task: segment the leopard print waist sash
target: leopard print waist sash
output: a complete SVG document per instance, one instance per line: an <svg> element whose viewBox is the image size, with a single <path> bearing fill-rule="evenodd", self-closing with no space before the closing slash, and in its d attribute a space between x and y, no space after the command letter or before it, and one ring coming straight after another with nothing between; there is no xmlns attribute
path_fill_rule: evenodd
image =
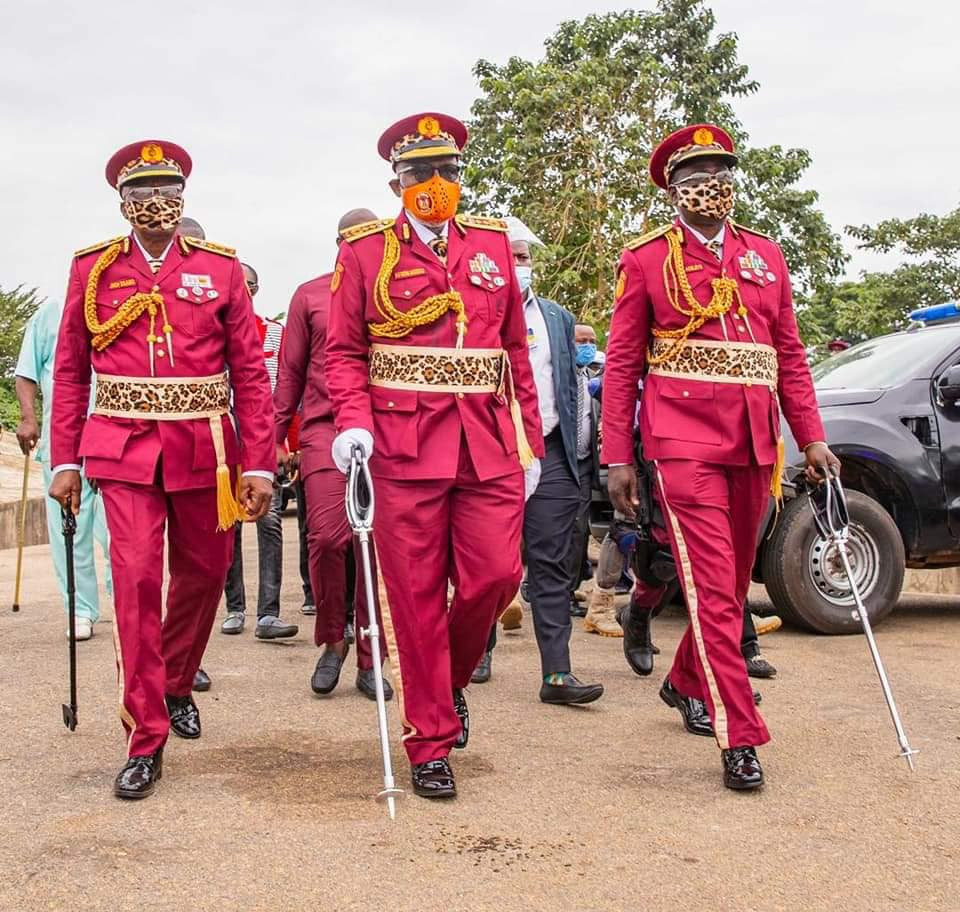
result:
<svg viewBox="0 0 960 912"><path fill-rule="evenodd" d="M94 413L106 416L149 420L170 421L217 417L228 413L230 402L230 389L225 372L213 376L201 377L144 378L97 374Z"/></svg>
<svg viewBox="0 0 960 912"><path fill-rule="evenodd" d="M764 385L776 391L778 378L778 363L776 350L770 346L756 343L701 340L695 341L688 340L672 360L650 367L649 374L699 381L739 384L749 387L755 384ZM650 352L656 357L666 351L673 343L667 339L655 339Z"/></svg>
<svg viewBox="0 0 960 912"><path fill-rule="evenodd" d="M496 393L503 390L505 354L501 349L459 349L453 348L372 344L370 348L369 369L369 385L391 389L446 393Z"/></svg>

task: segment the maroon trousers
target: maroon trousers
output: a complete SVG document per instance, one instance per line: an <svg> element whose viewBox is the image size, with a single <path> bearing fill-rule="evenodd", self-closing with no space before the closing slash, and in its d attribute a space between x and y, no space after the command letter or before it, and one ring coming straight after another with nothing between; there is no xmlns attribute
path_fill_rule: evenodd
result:
<svg viewBox="0 0 960 912"><path fill-rule="evenodd" d="M374 479L376 498L375 531L376 550L383 581L379 596L383 627L389 646L406 751L411 763L418 764L447 756L462 729L452 703L452 689L465 687L484 650L493 623L514 597L521 579L520 544L523 514L523 482L519 464L515 473L481 482L477 478L464 440L456 478L443 480L403 480L380 476ZM454 584L455 594L449 611L447 597L448 580Z"/></svg>
<svg viewBox="0 0 960 912"><path fill-rule="evenodd" d="M770 740L767 729L755 705L740 646L744 603L748 591L755 554L758 529L768 502L772 466L727 466L692 460L670 459L656 463L657 494L689 612L690 622L679 644L668 679L681 694L706 702L719 747L758 746ZM636 603L651 608L656 602L657 590L638 581Z"/></svg>
<svg viewBox="0 0 960 912"><path fill-rule="evenodd" d="M170 728L164 695L183 696L190 695L193 677L200 664L217 611L233 551L234 532L217 532L216 488L209 488L167 493L160 484L142 485L103 480L100 485L110 537L110 555L114 570L115 641L119 687L119 712L128 736L128 757L151 754L164 745ZM165 531L167 535L170 580L164 616L162 601L163 565Z"/></svg>
<svg viewBox="0 0 960 912"><path fill-rule="evenodd" d="M344 639L346 619L346 558L348 549L353 545L356 567L355 602L355 622L358 669L367 670L373 666L369 640L360 635L360 629L368 624L368 607L359 545L353 542L353 533L348 523L345 510L346 477L335 468L313 471L303 479L307 513L307 532L310 580L316 604L314 639L317 646L338 643ZM374 585L376 589L376 568L372 567ZM386 651L381 644L383 658Z"/></svg>

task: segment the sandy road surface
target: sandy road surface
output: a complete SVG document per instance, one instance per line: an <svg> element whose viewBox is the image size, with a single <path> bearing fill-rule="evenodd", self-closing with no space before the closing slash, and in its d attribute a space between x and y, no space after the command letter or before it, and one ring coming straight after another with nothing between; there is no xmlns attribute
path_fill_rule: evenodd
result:
<svg viewBox="0 0 960 912"><path fill-rule="evenodd" d="M681 618L665 618L655 629L662 654L655 677L641 681L626 668L619 642L575 632L574 668L582 678L603 680L608 694L594 707L577 709L541 706L532 629L501 637L491 683L469 689L472 724L470 748L454 757L461 795L455 802L437 805L409 795L395 824L371 798L380 781L373 706L353 689L352 667L331 699L314 698L307 685L317 654L306 631L283 645L214 633L205 662L215 688L199 698L205 733L197 743L171 739L158 793L143 803L123 803L111 797L110 784L124 757L116 714L110 611L92 641L80 645L80 729L71 735L61 723L59 705L66 697L66 647L63 622L45 547L30 549L20 616L8 612L14 551L0 555L0 911L67 910L241 912L296 910L545 910L846 910L959 910L960 893L960 599L908 599L879 634L909 734L922 754L912 777L895 757L896 745L862 638L817 638L785 631L764 639L765 654L781 669L780 679L762 685L766 717L775 741L761 753L769 783L761 794L739 795L723 790L713 742L684 734L677 713L661 704L655 693L681 630ZM284 614L300 619L294 548L287 548ZM247 533L249 592L255 592L255 535ZM404 786L407 768L398 743L393 754Z"/></svg>

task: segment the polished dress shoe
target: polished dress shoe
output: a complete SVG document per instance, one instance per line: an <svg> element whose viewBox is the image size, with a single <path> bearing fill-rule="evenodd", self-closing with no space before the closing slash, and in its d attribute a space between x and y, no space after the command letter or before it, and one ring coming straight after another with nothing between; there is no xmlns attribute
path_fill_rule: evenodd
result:
<svg viewBox="0 0 960 912"><path fill-rule="evenodd" d="M114 788L114 794L119 798L133 800L149 797L153 793L156 782L162 778L162 763L163 749L161 748L153 754L149 755L131 757L115 779Z"/></svg>
<svg viewBox="0 0 960 912"><path fill-rule="evenodd" d="M323 695L331 693L337 686L342 668L349 650L345 651L343 657L338 656L334 650L328 648L321 656L317 663L311 679L311 687L314 693Z"/></svg>
<svg viewBox="0 0 960 912"><path fill-rule="evenodd" d="M355 640L355 627L353 621L348 621L345 626L344 631L344 639L347 644L350 645L354 644Z"/></svg>
<svg viewBox="0 0 960 912"><path fill-rule="evenodd" d="M563 673L562 683L556 684L544 682L541 687L539 695L540 700L545 703L563 705L578 705L590 703L600 698L604 691L603 684L582 684L572 673Z"/></svg>
<svg viewBox="0 0 960 912"><path fill-rule="evenodd" d="M456 787L453 773L447 758L441 758L412 766L412 780L414 792L419 796L429 798L447 798L456 796Z"/></svg>
<svg viewBox="0 0 960 912"><path fill-rule="evenodd" d="M762 701L762 697L761 693L757 690L753 690L752 694L753 700L755 706L759 706Z"/></svg>
<svg viewBox="0 0 960 912"><path fill-rule="evenodd" d="M315 604L309 602L305 602L301 607L301 614L305 616L316 616L316 608Z"/></svg>
<svg viewBox="0 0 960 912"><path fill-rule="evenodd" d="M210 690L212 682L210 676L200 667L195 674L192 685L192 690L198 692L205 692Z"/></svg>
<svg viewBox="0 0 960 912"><path fill-rule="evenodd" d="M751 677L763 679L770 679L776 677L777 673L777 669L770 663L760 655L756 655L745 658L745 662L748 675Z"/></svg>
<svg viewBox="0 0 960 912"><path fill-rule="evenodd" d="M453 746L457 749L464 749L467 745L469 737L469 732L470 724L468 707L462 689L453 689L453 698L454 708L461 724L461 732Z"/></svg>
<svg viewBox="0 0 960 912"><path fill-rule="evenodd" d="M618 613L618 619L623 630L623 652L629 666L638 676L649 676L654 670L654 657L661 651L652 643L651 632L652 610L636 606L632 602Z"/></svg>
<svg viewBox="0 0 960 912"><path fill-rule="evenodd" d="M165 699L170 721L171 728L177 736L187 739L195 739L201 737L201 727L198 709L191 696L178 697L166 695Z"/></svg>
<svg viewBox="0 0 960 912"><path fill-rule="evenodd" d="M659 693L662 700L668 705L675 708L681 713L685 729L690 733L701 736L712 737L714 732L705 703L697 698L685 697L676 690L667 677L664 681Z"/></svg>
<svg viewBox="0 0 960 912"><path fill-rule="evenodd" d="M221 626L221 633L229 635L237 635L242 633L245 625L245 614L242 612L228 612Z"/></svg>
<svg viewBox="0 0 960 912"><path fill-rule="evenodd" d="M270 615L264 615L258 619L255 631L255 638L266 640L292 637L297 635L299 629L297 625L284 623L277 617Z"/></svg>
<svg viewBox="0 0 960 912"><path fill-rule="evenodd" d="M750 790L760 788L764 783L763 772L754 747L737 747L722 751L722 759L724 771L724 785L728 788L735 790Z"/></svg>
<svg viewBox="0 0 960 912"><path fill-rule="evenodd" d="M571 596L569 600L569 610L571 617L581 618L587 616L587 605L578 601L575 597Z"/></svg>
<svg viewBox="0 0 960 912"><path fill-rule="evenodd" d="M492 651L486 651L471 676L471 683L476 684L486 683L490 680L492 668Z"/></svg>
<svg viewBox="0 0 960 912"><path fill-rule="evenodd" d="M372 701L376 701L375 675L373 669L357 669L356 685L357 689ZM385 701L390 701L393 697L393 690L389 682L384 677L383 682L384 697Z"/></svg>

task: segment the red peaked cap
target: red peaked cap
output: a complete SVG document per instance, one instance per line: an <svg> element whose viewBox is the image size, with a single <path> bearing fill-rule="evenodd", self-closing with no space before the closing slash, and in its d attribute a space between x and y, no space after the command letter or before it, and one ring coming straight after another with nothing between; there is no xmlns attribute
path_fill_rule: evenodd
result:
<svg viewBox="0 0 960 912"><path fill-rule="evenodd" d="M148 177L160 176L178 178L185 181L192 171L192 161L188 153L180 146L168 141L151 139L133 143L124 147L116 152L107 163L105 171L106 178L110 186L118 190L125 184L131 181Z"/></svg>
<svg viewBox="0 0 960 912"><path fill-rule="evenodd" d="M378 142L378 151L382 158L394 164L404 160L460 155L468 140L468 130L462 122L448 115L435 112L427 112L407 117L390 126L381 136Z"/></svg>
<svg viewBox="0 0 960 912"><path fill-rule="evenodd" d="M661 189L667 189L669 176L680 164L695 158L706 157L718 157L724 159L730 166L735 166L738 161L731 138L727 132L713 124L697 124L682 128L671 134L658 145L651 156L649 168L651 179Z"/></svg>

